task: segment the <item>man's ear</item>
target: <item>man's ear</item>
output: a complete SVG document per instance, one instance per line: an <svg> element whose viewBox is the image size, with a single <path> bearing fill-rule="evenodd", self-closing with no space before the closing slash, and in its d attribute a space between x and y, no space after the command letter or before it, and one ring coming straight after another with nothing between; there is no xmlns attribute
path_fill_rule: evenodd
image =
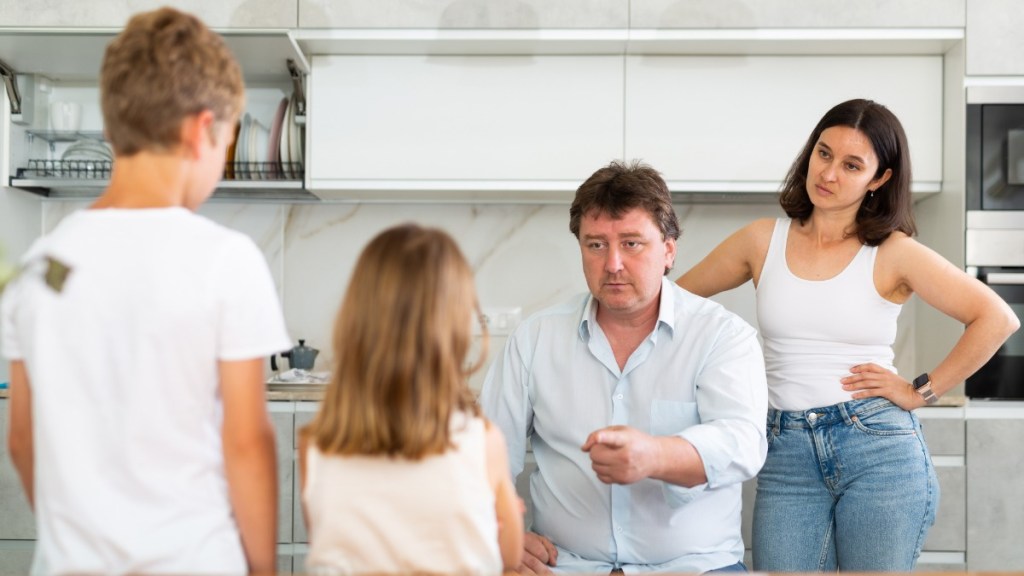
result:
<svg viewBox="0 0 1024 576"><path fill-rule="evenodd" d="M204 149L212 145L211 134L214 118L211 110L203 110L198 113L187 116L183 119L180 128L180 140L183 150L192 158L198 158Z"/></svg>

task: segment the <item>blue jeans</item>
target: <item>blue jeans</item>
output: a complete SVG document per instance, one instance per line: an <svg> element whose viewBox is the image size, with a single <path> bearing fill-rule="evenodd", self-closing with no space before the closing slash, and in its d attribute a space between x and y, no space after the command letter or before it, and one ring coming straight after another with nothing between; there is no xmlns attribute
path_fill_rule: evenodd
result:
<svg viewBox="0 0 1024 576"><path fill-rule="evenodd" d="M788 412L769 409L767 428L768 450L766 463L759 474L754 510L752 545L754 571L772 572L855 571L912 571L929 527L933 524L939 496L937 478L916 416L881 398L871 398L803 411Z"/></svg>

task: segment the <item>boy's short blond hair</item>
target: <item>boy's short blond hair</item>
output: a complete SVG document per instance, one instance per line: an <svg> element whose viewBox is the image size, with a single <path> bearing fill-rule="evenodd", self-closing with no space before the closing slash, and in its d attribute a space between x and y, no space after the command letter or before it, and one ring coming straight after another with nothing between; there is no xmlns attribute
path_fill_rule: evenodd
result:
<svg viewBox="0 0 1024 576"><path fill-rule="evenodd" d="M209 29L195 16L167 7L133 16L124 29L107 47L101 69L101 102L106 135L117 155L130 156L142 150L160 152L172 149L180 142L179 128L185 117L210 109L217 121L235 122L244 107L244 83L239 65L221 37Z"/></svg>

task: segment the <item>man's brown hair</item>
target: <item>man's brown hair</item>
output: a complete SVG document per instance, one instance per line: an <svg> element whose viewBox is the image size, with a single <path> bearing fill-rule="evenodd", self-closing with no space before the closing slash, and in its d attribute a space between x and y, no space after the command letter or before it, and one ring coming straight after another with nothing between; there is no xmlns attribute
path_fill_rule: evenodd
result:
<svg viewBox="0 0 1024 576"><path fill-rule="evenodd" d="M221 37L207 28L198 18L169 7L134 15L120 34L107 46L101 70L101 100L106 136L118 155L130 156L144 150L160 152L172 149L180 142L179 129L184 118L209 109L218 122L235 122L244 107L244 84L240 67Z"/></svg>

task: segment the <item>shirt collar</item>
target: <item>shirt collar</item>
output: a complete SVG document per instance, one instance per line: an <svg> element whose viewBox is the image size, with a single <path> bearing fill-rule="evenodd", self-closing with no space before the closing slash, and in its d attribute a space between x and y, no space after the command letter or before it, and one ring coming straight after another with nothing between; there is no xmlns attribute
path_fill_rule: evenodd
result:
<svg viewBox="0 0 1024 576"><path fill-rule="evenodd" d="M659 306L659 311L656 330L663 325L668 332L670 337L674 335L675 327L675 318L676 294L673 289L674 285L667 277L663 277L662 281ZM596 322L596 315L598 307L598 302L593 294L589 294L585 301L581 314L578 329L579 338L584 342L588 342L591 335L590 324Z"/></svg>

